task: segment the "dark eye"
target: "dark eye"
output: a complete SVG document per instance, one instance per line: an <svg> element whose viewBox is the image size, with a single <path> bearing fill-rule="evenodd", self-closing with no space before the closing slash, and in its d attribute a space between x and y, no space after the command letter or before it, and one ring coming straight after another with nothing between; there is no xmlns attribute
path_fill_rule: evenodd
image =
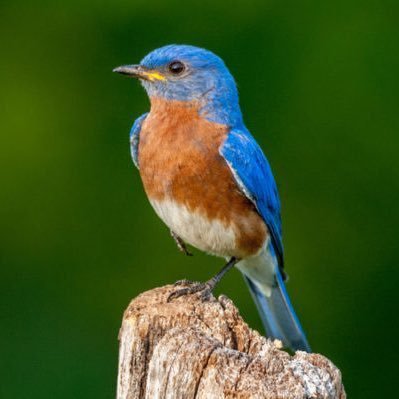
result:
<svg viewBox="0 0 399 399"><path fill-rule="evenodd" d="M170 72L175 75L181 74L185 69L185 65L182 62L178 61L174 61L170 63L168 67Z"/></svg>

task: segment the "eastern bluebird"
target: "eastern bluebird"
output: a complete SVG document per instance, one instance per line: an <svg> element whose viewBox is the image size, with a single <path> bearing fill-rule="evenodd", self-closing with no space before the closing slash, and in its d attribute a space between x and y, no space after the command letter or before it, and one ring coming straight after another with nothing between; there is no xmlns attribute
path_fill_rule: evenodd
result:
<svg viewBox="0 0 399 399"><path fill-rule="evenodd" d="M235 82L221 58L207 50L187 45L169 45L152 51L137 65L128 65L115 68L115 72L140 79L151 101L151 110L135 121L130 134L131 153L134 163L139 169L145 191L154 210L169 228L179 248L188 254L185 242L208 253L228 259L227 263L216 276L205 283L201 283L178 289L171 295L170 299L199 291L209 293L228 270L235 265L243 274L249 286L269 337L280 339L287 348L311 351L308 342L292 306L284 284L285 279L279 197L275 181L269 164L261 149L244 124L239 104L238 94Z"/></svg>

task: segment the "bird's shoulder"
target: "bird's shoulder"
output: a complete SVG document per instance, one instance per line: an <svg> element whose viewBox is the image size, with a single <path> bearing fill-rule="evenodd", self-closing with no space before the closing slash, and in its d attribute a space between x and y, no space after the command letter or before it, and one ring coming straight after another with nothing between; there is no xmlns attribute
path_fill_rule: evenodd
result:
<svg viewBox="0 0 399 399"><path fill-rule="evenodd" d="M132 127L130 131L130 146L132 159L136 167L139 168L138 157L138 150L140 134L144 120L145 120L149 113L147 112L146 112L135 120Z"/></svg>

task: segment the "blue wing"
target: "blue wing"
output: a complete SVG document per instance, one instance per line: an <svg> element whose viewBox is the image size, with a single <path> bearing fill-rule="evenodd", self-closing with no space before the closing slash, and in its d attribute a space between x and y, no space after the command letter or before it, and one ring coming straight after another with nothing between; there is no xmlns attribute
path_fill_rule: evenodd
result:
<svg viewBox="0 0 399 399"><path fill-rule="evenodd" d="M279 267L276 271L275 280L275 285L271 287L271 295L265 295L259 288L257 282L244 274L256 304L269 337L280 339L285 345L293 350L311 351L308 341L292 305L284 285L282 233L281 228L280 203L276 184L270 166L265 156L255 140L246 129L233 129L228 135L220 150L221 154L227 162L237 182L244 193L255 205L268 227L271 237L269 249L275 254Z"/></svg>
<svg viewBox="0 0 399 399"><path fill-rule="evenodd" d="M130 146L132 159L136 167L139 169L138 158L138 153L139 137L143 121L144 121L148 114L148 112L136 119L131 129L130 134Z"/></svg>
<svg viewBox="0 0 399 399"><path fill-rule="evenodd" d="M267 225L271 235L271 241L279 263L279 268L282 270L284 264L283 255L282 235L279 197L276 184L269 164L261 149L255 140L247 130L244 128L230 131L225 141L220 148L220 152L227 162L235 177L237 182L244 193L254 204Z"/></svg>

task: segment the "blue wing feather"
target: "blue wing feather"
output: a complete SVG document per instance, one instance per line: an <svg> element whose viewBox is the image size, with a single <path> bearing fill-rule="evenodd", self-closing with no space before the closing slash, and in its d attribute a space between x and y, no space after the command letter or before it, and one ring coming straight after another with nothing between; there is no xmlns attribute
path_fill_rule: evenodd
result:
<svg viewBox="0 0 399 399"><path fill-rule="evenodd" d="M259 311L264 325L269 337L280 339L285 345L293 350L311 351L308 341L292 305L284 285L283 258L283 252L279 196L276 185L269 163L256 141L245 128L231 130L219 151L228 164L238 184L243 192L255 205L268 227L271 237L268 249L274 254L280 268L276 270L275 283L271 288L271 293L267 296L259 290L256 281L244 275Z"/></svg>
<svg viewBox="0 0 399 399"><path fill-rule="evenodd" d="M269 164L260 147L250 133L244 128L231 130L221 147L220 152L227 162L243 192L255 205L267 225L271 235L271 239L278 261L281 270L284 264L283 257L282 230L281 226L280 203L277 187Z"/></svg>
<svg viewBox="0 0 399 399"><path fill-rule="evenodd" d="M144 121L148 114L148 112L136 119L131 129L130 134L130 146L132 159L136 167L139 169L138 157L138 153L139 137L142 125Z"/></svg>

